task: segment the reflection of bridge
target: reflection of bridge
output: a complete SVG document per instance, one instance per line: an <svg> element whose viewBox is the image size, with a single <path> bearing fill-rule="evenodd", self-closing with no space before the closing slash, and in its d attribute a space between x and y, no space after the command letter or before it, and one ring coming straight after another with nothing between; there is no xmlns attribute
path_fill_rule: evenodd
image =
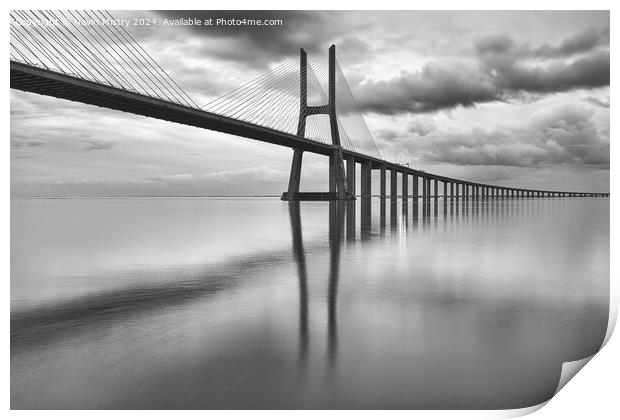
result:
<svg viewBox="0 0 620 420"><path fill-rule="evenodd" d="M350 199L356 196L356 163L361 165L361 198L371 198L372 170L380 171L379 194L381 198L401 196L405 201L410 197L426 201L440 197L454 199L545 197L579 197L608 196L610 193L537 190L485 184L452 178L413 169L384 159L379 152L365 124L335 56L335 46L330 47L328 59L310 64L303 49L298 60L291 60L232 92L200 108L130 35L123 27L107 25L82 25L71 23L88 20L102 22L113 18L109 13L99 11L87 12L11 11L11 41L10 88L69 100L226 133L292 148L294 152L288 189L281 197L288 201ZM304 151L329 156L329 192L304 192L299 191ZM388 171L390 175L390 192L386 189ZM399 173L401 190L399 195L398 184Z"/></svg>

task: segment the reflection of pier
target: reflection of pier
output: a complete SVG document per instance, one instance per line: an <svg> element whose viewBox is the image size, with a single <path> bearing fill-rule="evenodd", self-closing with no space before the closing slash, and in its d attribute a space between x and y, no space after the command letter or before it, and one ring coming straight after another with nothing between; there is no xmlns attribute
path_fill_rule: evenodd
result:
<svg viewBox="0 0 620 420"><path fill-rule="evenodd" d="M293 254L298 270L299 296L299 364L302 369L305 369L307 363L308 355L309 333L308 328L308 293L307 270L303 243L300 210L300 206L299 202L289 202L289 209L293 247Z"/></svg>
<svg viewBox="0 0 620 420"><path fill-rule="evenodd" d="M345 208L342 202L332 201L329 206L329 238L330 260L328 291L328 321L327 348L328 362L330 367L334 366L336 362L338 346L337 333L337 305L338 283L340 260L341 242L343 237L344 225L344 216ZM349 207L354 209L354 206Z"/></svg>
<svg viewBox="0 0 620 420"><path fill-rule="evenodd" d="M345 231L345 212L347 216L347 240L355 240L355 202L331 201L329 205L329 230L328 234L329 248L329 268L327 302L327 359L330 367L334 366L337 358L337 302L339 269L341 246ZM309 357L309 314L308 277L305 254L303 243L300 202L289 202L289 211L291 226L294 258L297 265L299 292L299 364L301 370L305 370Z"/></svg>
<svg viewBox="0 0 620 420"><path fill-rule="evenodd" d="M326 365L332 373L340 356L338 345L338 300L341 250L343 245L364 246L370 241L389 240L401 240L408 232L417 231L426 235L431 234L438 229L460 231L464 229L475 229L486 224L500 224L524 214L535 217L531 212L540 211L542 201L534 200L503 199L499 197L474 197L456 194L456 190L446 189L450 192L454 191L455 195L446 199L442 197L434 199L410 199L405 202L395 199L368 198L354 201L332 201L325 204L329 206L329 226L327 238L329 248L327 278L321 281L327 280ZM297 268L299 295L299 365L301 372L306 369L310 360L309 289L309 272L317 272L308 268L304 246L302 231L301 209L306 204L294 201L288 203L292 234L293 253ZM554 205L551 199L547 204ZM373 211L378 217L373 218Z"/></svg>

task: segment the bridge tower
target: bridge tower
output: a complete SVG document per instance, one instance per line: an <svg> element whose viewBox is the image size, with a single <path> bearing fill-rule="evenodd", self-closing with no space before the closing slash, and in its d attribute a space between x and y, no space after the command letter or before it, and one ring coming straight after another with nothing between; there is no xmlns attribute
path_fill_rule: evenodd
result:
<svg viewBox="0 0 620 420"><path fill-rule="evenodd" d="M343 149L341 144L336 113L336 71L335 44L329 48L328 67L328 104L318 106L310 106L307 102L307 54L303 48L300 49L300 105L297 136L305 138L306 120L309 115L329 115L332 144L332 151L329 161L329 192L310 192L304 193L299 191L301 175L303 153L303 149L294 149L287 193L283 193L281 199L285 201L324 200L355 200L354 194L348 191L343 154Z"/></svg>

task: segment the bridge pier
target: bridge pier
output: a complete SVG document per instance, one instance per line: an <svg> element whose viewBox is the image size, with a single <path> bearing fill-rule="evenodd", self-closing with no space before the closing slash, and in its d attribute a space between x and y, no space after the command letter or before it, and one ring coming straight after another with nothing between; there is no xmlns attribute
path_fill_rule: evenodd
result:
<svg viewBox="0 0 620 420"><path fill-rule="evenodd" d="M391 200L396 200L397 198L397 173L396 169L391 169L390 172L390 196Z"/></svg>
<svg viewBox="0 0 620 420"><path fill-rule="evenodd" d="M380 200L385 200L386 198L386 168L384 164L380 169Z"/></svg>
<svg viewBox="0 0 620 420"><path fill-rule="evenodd" d="M419 184L418 186L419 181L418 176L414 174L412 177L413 189L413 198L417 203L418 198L418 194Z"/></svg>
<svg viewBox="0 0 620 420"><path fill-rule="evenodd" d="M329 115L332 148L329 158L329 192L299 193L302 151L295 149L287 193L283 193L281 199L288 201L311 200L351 200L356 198L354 194L348 187L356 185L353 174L353 184L346 178L343 152L336 113L336 69L335 44L329 47L328 64L328 104L321 106L312 106L307 103L307 55L304 49L300 49L299 90L300 105L297 132L297 137L305 137L306 131L306 120L309 115ZM349 176L355 172L353 160L353 170L349 171ZM348 168L351 163L347 160Z"/></svg>
<svg viewBox="0 0 620 420"><path fill-rule="evenodd" d="M295 199L299 192L302 164L303 154L303 150L299 149L294 149L287 192L283 193L281 199L287 201L296 201Z"/></svg>
<svg viewBox="0 0 620 420"><path fill-rule="evenodd" d="M361 199L371 199L372 190L371 186L372 182L372 165L370 160L364 160L361 164Z"/></svg>
<svg viewBox="0 0 620 420"><path fill-rule="evenodd" d="M408 203L409 192L408 183L408 175L406 172L402 172L402 200L405 205Z"/></svg>
<svg viewBox="0 0 620 420"><path fill-rule="evenodd" d="M432 196L432 191L431 186L432 188L431 182L431 178L426 178L427 190L427 203L431 204L430 203Z"/></svg>
<svg viewBox="0 0 620 420"><path fill-rule="evenodd" d="M353 156L346 157L346 173L347 189L349 193L355 196L356 192L356 173L355 160Z"/></svg>
<svg viewBox="0 0 620 420"><path fill-rule="evenodd" d="M335 158L336 157L332 155L330 156L329 157L329 192L333 194L336 194L337 190L337 184L336 173L337 169L336 167L337 163Z"/></svg>

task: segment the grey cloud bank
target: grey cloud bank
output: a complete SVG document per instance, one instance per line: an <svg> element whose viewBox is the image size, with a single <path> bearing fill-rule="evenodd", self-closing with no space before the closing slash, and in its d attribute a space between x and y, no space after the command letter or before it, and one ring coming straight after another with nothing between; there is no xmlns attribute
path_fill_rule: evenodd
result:
<svg viewBox="0 0 620 420"><path fill-rule="evenodd" d="M360 104L364 110L380 114L391 115L406 113L422 113L454 108L459 106L468 107L487 102L512 100L524 94L554 93L583 88L595 88L609 85L610 75L609 28L599 31L589 29L564 41L557 47L546 45L533 50L527 45L517 45L509 35L493 35L480 38L475 46L477 64L473 66L461 61L430 62L417 72L403 71L400 76L384 81L363 80L356 88ZM582 53L586 55L569 62L555 60L545 64L532 63L533 59L543 57L564 59Z"/></svg>
<svg viewBox="0 0 620 420"><path fill-rule="evenodd" d="M545 165L595 165L602 168L608 168L610 160L609 149L609 139L601 135L592 119L593 112L588 106L567 104L542 111L518 128L513 127L490 130L478 127L469 131L457 133L436 133L421 135L417 126L409 127L408 134L416 133L422 137L417 141L402 141L401 145L406 148L413 154L420 154L426 162L455 163L460 165L505 166L527 167Z"/></svg>

